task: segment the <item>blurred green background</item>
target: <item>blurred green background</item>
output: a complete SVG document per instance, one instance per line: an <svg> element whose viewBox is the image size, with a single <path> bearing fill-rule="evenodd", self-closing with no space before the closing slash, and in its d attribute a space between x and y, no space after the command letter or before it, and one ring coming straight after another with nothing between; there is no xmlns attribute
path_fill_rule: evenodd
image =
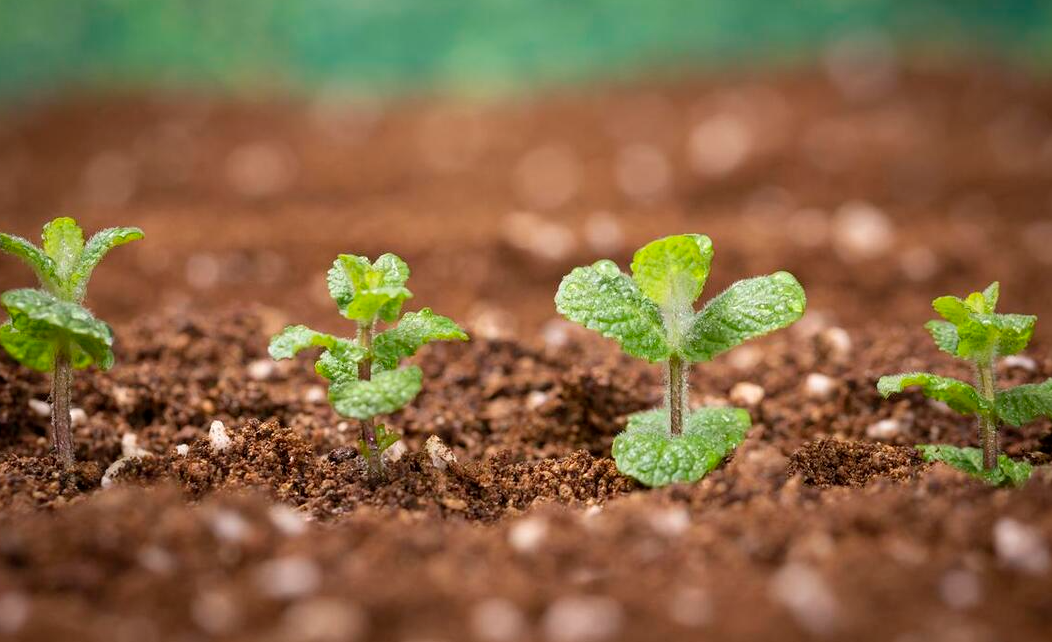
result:
<svg viewBox="0 0 1052 642"><path fill-rule="evenodd" d="M387 92L445 89L489 92L628 75L646 70L746 64L794 64L812 59L834 40L857 33L878 34L908 52L1008 58L1043 67L1052 57L1052 2L1037 0L799 0L795 1L719 0L0 0L0 94L8 97L66 88L164 86L235 89L311 88L331 82L360 90Z"/></svg>

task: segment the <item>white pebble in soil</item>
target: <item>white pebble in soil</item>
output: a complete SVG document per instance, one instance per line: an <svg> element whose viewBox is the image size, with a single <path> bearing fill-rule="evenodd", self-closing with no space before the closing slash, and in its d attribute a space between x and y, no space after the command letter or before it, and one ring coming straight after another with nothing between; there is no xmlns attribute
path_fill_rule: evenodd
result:
<svg viewBox="0 0 1052 642"><path fill-rule="evenodd" d="M469 617L469 626L475 639L481 642L515 642L526 637L528 625L525 615L519 607L509 600L501 598L491 598L478 603L472 607Z"/></svg>
<svg viewBox="0 0 1052 642"><path fill-rule="evenodd" d="M189 453L190 447L188 444L178 444L176 447L176 451L178 455L185 457Z"/></svg>
<svg viewBox="0 0 1052 642"><path fill-rule="evenodd" d="M397 462L409 451L403 440L399 440L386 449L381 455L384 460L388 462Z"/></svg>
<svg viewBox="0 0 1052 642"><path fill-rule="evenodd" d="M304 398L307 403L318 405L317 404L327 403L328 398L325 389L321 386L312 386L307 389Z"/></svg>
<svg viewBox="0 0 1052 642"><path fill-rule="evenodd" d="M816 635L827 635L837 627L839 616L839 606L834 593L820 574L810 567L799 563L789 563L777 571L770 583L769 589L772 600L785 606L803 628Z"/></svg>
<svg viewBox="0 0 1052 642"><path fill-rule="evenodd" d="M213 535L221 541L231 543L238 543L245 540L249 535L252 529L252 525L240 514L230 509L219 509L211 515L210 524Z"/></svg>
<svg viewBox="0 0 1052 642"><path fill-rule="evenodd" d="M599 642L616 638L621 630L624 617L622 608L618 602L608 597L590 596L562 597L547 608L541 623L545 639L551 642Z"/></svg>
<svg viewBox="0 0 1052 642"><path fill-rule="evenodd" d="M1035 360L1024 355L1010 355L1005 357L1001 360L999 365L1005 369L1019 369L1034 373L1037 369L1037 364Z"/></svg>
<svg viewBox="0 0 1052 642"><path fill-rule="evenodd" d="M451 464L455 464L457 460L451 449L436 435L432 435L426 441L423 448L430 458L433 466L439 470L446 470Z"/></svg>
<svg viewBox="0 0 1052 642"><path fill-rule="evenodd" d="M1052 556L1050 556L1049 549L1039 530L1012 518L1000 518L995 524L993 531L994 547L998 558L1003 565L1033 575L1040 575L1046 573L1052 565Z"/></svg>
<svg viewBox="0 0 1052 642"><path fill-rule="evenodd" d="M753 407L759 404L765 396L765 392L764 388L756 384L749 382L739 382L732 387L729 396L732 403L749 407Z"/></svg>
<svg viewBox="0 0 1052 642"><path fill-rule="evenodd" d="M648 516L648 521L652 529L656 532L669 538L680 536L688 530L691 524L690 514L686 509L680 508L667 508L669 509L660 510L653 512Z"/></svg>
<svg viewBox="0 0 1052 642"><path fill-rule="evenodd" d="M507 534L509 545L518 553L527 554L535 552L540 548L547 536L548 524L543 518L535 517L528 517L515 522L509 529Z"/></svg>
<svg viewBox="0 0 1052 642"><path fill-rule="evenodd" d="M895 240L895 231L892 221L882 210L867 202L859 201L851 201L842 205L834 215L832 236L834 249L843 261L852 262L878 258L884 255L893 247Z"/></svg>
<svg viewBox="0 0 1052 642"><path fill-rule="evenodd" d="M250 363L247 368L247 373L250 379L257 381L267 381L273 376L276 370L276 364L272 361L268 359L259 359Z"/></svg>
<svg viewBox="0 0 1052 642"><path fill-rule="evenodd" d="M272 506L268 510L268 516L271 522L280 533L288 537L294 537L302 534L306 532L308 527L307 523L302 514L283 504L277 504Z"/></svg>
<svg viewBox="0 0 1052 642"><path fill-rule="evenodd" d="M846 362L850 356L853 344L850 334L844 328L838 327L828 327L818 332L815 339L817 349L822 356L838 363Z"/></svg>
<svg viewBox="0 0 1052 642"><path fill-rule="evenodd" d="M830 398L835 390L836 387L835 380L828 376L820 373L809 373L805 380L804 388L806 396L812 399L823 400Z"/></svg>
<svg viewBox="0 0 1052 642"><path fill-rule="evenodd" d="M192 601L190 611L191 618L196 625L207 633L217 636L228 634L238 626L242 619L241 610L235 599L227 592L216 590L207 590L196 596Z"/></svg>
<svg viewBox="0 0 1052 642"><path fill-rule="evenodd" d="M35 399L30 399L28 402L28 406L31 412L37 416L42 418L46 418L50 417L51 411L51 406L47 402Z"/></svg>
<svg viewBox="0 0 1052 642"><path fill-rule="evenodd" d="M263 562L255 571L255 577L257 588L265 595L274 599L289 600L299 598L314 593L320 587L322 580L322 572L318 565L310 558L299 556L291 556Z"/></svg>
<svg viewBox="0 0 1052 642"><path fill-rule="evenodd" d="M892 440L902 434L903 430L902 422L896 419L884 419L868 426L866 430L866 436L871 439L886 441Z"/></svg>
<svg viewBox="0 0 1052 642"><path fill-rule="evenodd" d="M88 417L84 410L80 408L72 408L70 411L71 426L76 427L87 425Z"/></svg>
<svg viewBox="0 0 1052 642"><path fill-rule="evenodd" d="M982 598L982 589L979 579L975 573L967 570L960 569L947 572L941 579L939 583L939 592L944 604L956 610L964 610L978 605Z"/></svg>
<svg viewBox="0 0 1052 642"><path fill-rule="evenodd" d="M212 449L217 452L221 452L227 449L231 445L232 441L223 422L216 420L211 423L208 438Z"/></svg>

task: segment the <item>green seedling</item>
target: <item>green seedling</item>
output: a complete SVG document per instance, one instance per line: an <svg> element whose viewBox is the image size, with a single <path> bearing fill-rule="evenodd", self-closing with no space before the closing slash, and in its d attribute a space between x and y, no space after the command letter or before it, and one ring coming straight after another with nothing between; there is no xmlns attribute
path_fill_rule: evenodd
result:
<svg viewBox="0 0 1052 642"><path fill-rule="evenodd" d="M71 393L73 369L84 369L94 364L105 371L113 366L113 333L107 324L95 318L82 304L92 272L110 249L144 237L143 231L133 227L103 229L85 243L82 230L72 218L63 217L54 220L43 227L43 247L39 248L26 239L0 233L0 250L19 257L35 272L41 287L37 289L18 289L5 292L0 300L10 319L0 327L0 344L18 362L33 369L52 374L51 414L52 418L51 440L59 461L67 470L75 462L71 425Z"/></svg>
<svg viewBox="0 0 1052 642"><path fill-rule="evenodd" d="M971 363L976 371L978 388L957 379L921 372L914 372L881 377L876 387L885 398L917 385L925 396L945 403L958 413L976 416L981 448L958 448L946 445L917 447L927 461L941 461L996 485L1024 483L1031 473L1031 466L1024 462L1015 462L999 452L998 429L1001 422L1014 426L1021 426L1041 416L1052 416L1052 378L1040 384L1021 385L1010 389L997 390L994 365L998 358L1019 353L1027 346L1033 334L1037 316L995 313L999 295L999 285L996 281L982 292L974 292L964 299L952 296L939 297L933 301L933 307L943 320L932 320L925 325L940 350Z"/></svg>
<svg viewBox="0 0 1052 642"><path fill-rule="evenodd" d="M713 252L711 240L705 235L689 234L658 239L636 252L631 266L632 276L623 273L613 261L601 260L590 266L576 268L563 279L555 299L557 309L563 316L618 342L624 352L653 363L666 363L665 407L630 415L625 430L614 439L612 451L619 470L649 486L696 481L708 473L741 443L750 424L749 414L744 409L716 407L687 412L688 364L707 361L745 341L788 326L801 317L807 304L804 291L793 275L783 272L739 281L707 303L699 312L693 309L709 273Z"/></svg>
<svg viewBox="0 0 1052 642"><path fill-rule="evenodd" d="M423 344L438 340L468 340L467 334L452 320L433 313L429 308L407 313L399 319L403 303L413 295L405 286L410 274L407 264L395 254L384 254L371 264L366 257L344 254L337 258L328 273L328 290L344 317L357 323L356 338L343 338L315 331L301 325L287 327L270 341L269 352L274 359L289 359L307 348L323 348L315 367L316 372L329 381L329 400L338 414L361 421L360 452L368 463L368 472L371 483L379 483L385 478L381 454L398 440L398 436L387 431L383 425L374 426L374 417L400 410L420 392L423 373L418 366L399 367L400 361L413 355ZM380 323L395 324L391 327L378 333Z"/></svg>

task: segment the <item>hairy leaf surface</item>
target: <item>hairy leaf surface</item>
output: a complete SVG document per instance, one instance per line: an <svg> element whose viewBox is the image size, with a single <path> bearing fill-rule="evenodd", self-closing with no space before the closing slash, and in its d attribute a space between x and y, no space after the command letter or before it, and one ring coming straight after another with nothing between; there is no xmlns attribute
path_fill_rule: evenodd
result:
<svg viewBox="0 0 1052 642"><path fill-rule="evenodd" d="M989 411L988 402L968 383L952 378L921 372L913 372L880 377L877 385L878 391L886 398L892 394L901 392L910 386L919 386L925 396L945 403L959 413L966 414Z"/></svg>
<svg viewBox="0 0 1052 642"><path fill-rule="evenodd" d="M668 409L657 409L630 415L627 429L615 438L612 453L619 470L651 487L663 486L672 483L696 481L718 466L721 461L743 441L751 422L747 411L735 408L706 408L687 414L683 434L675 437L669 434Z"/></svg>
<svg viewBox="0 0 1052 642"><path fill-rule="evenodd" d="M342 358L354 362L359 361L366 356L365 350L359 346L354 341L315 331L303 325L296 325L287 327L271 339L268 350L271 357L277 360L292 358L301 351L317 347L324 348Z"/></svg>
<svg viewBox="0 0 1052 642"><path fill-rule="evenodd" d="M44 250L55 263L56 269L59 279L63 284L67 284L84 248L83 232L74 219L67 217L59 217L44 225L42 237Z"/></svg>
<svg viewBox="0 0 1052 642"><path fill-rule="evenodd" d="M557 311L567 318L618 342L627 354L655 362L666 360L671 352L658 306L645 297L634 281L620 270L611 260L601 260L588 267L577 267L562 279L555 299Z"/></svg>
<svg viewBox="0 0 1052 642"><path fill-rule="evenodd" d="M983 468L983 453L979 448L969 447L963 448L947 445L917 445L917 449L925 460L931 462L939 461L996 486L1012 485L1021 486L1028 480L1032 472L1032 467L1028 462L1016 461L1001 453L998 458L998 466L990 471Z"/></svg>
<svg viewBox="0 0 1052 642"><path fill-rule="evenodd" d="M1022 385L996 393L996 411L999 418L1010 425L1021 426L1043 416L1052 418L1052 378L1042 383Z"/></svg>
<svg viewBox="0 0 1052 642"><path fill-rule="evenodd" d="M377 373L369 380L353 380L341 379L332 383L329 390L329 397L336 411L343 416L363 420L382 414L388 414L399 410L419 393L422 385L422 371L416 365Z"/></svg>
<svg viewBox="0 0 1052 642"><path fill-rule="evenodd" d="M643 294L663 308L690 307L700 295L709 273L713 252L712 242L707 236L696 234L688 234L667 237L651 242L635 253L631 266L633 278Z"/></svg>
<svg viewBox="0 0 1052 642"><path fill-rule="evenodd" d="M926 323L925 327L931 335L936 344L941 351L957 356L957 350L959 342L959 338L956 327L951 323L947 321L932 320Z"/></svg>
<svg viewBox="0 0 1052 642"><path fill-rule="evenodd" d="M381 369L391 369L396 368L401 359L411 356L422 346L432 341L441 340L468 340L468 336L457 324L447 317L434 314L430 308L425 308L417 312L410 312L404 315L396 327L381 333L375 337L373 344L374 363Z"/></svg>
<svg viewBox="0 0 1052 642"><path fill-rule="evenodd" d="M69 277L69 286L74 300L80 301L84 299L89 281L94 270L110 250L125 244L144 238L144 234L142 230L136 227L116 227L101 230L90 238L79 255Z"/></svg>
<svg viewBox="0 0 1052 642"><path fill-rule="evenodd" d="M683 351L684 356L691 361L709 361L717 355L750 339L761 336L790 325L801 317L806 306L806 296L803 289L794 276L786 272L778 272L771 275L756 277L737 282L725 291L714 298L696 315L687 334Z"/></svg>
<svg viewBox="0 0 1052 642"><path fill-rule="evenodd" d="M94 363L103 370L112 368L114 358L111 348L113 341L112 332L107 324L95 318L89 311L77 304L62 300L49 293L32 289L19 289L6 292L0 297L0 301L11 319L2 334L3 346L18 360L28 367L48 372L54 368L54 358L58 350L64 348L69 351L74 366L82 369ZM45 347L43 343L50 343L52 347Z"/></svg>
<svg viewBox="0 0 1052 642"><path fill-rule="evenodd" d="M24 238L12 235L0 233L0 251L10 254L19 258L31 268L43 287L51 291L55 291L60 287L55 263L43 250Z"/></svg>

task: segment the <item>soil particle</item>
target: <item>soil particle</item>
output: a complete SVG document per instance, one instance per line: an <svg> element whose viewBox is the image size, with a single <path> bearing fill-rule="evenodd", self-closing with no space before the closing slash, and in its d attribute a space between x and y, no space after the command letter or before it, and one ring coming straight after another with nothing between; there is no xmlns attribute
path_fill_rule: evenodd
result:
<svg viewBox="0 0 1052 642"><path fill-rule="evenodd" d="M788 471L790 475L800 474L806 484L821 486L863 486L876 477L883 477L898 481L911 479L924 462L915 449L862 442L847 442L834 439L821 439L804 445L790 456Z"/></svg>

